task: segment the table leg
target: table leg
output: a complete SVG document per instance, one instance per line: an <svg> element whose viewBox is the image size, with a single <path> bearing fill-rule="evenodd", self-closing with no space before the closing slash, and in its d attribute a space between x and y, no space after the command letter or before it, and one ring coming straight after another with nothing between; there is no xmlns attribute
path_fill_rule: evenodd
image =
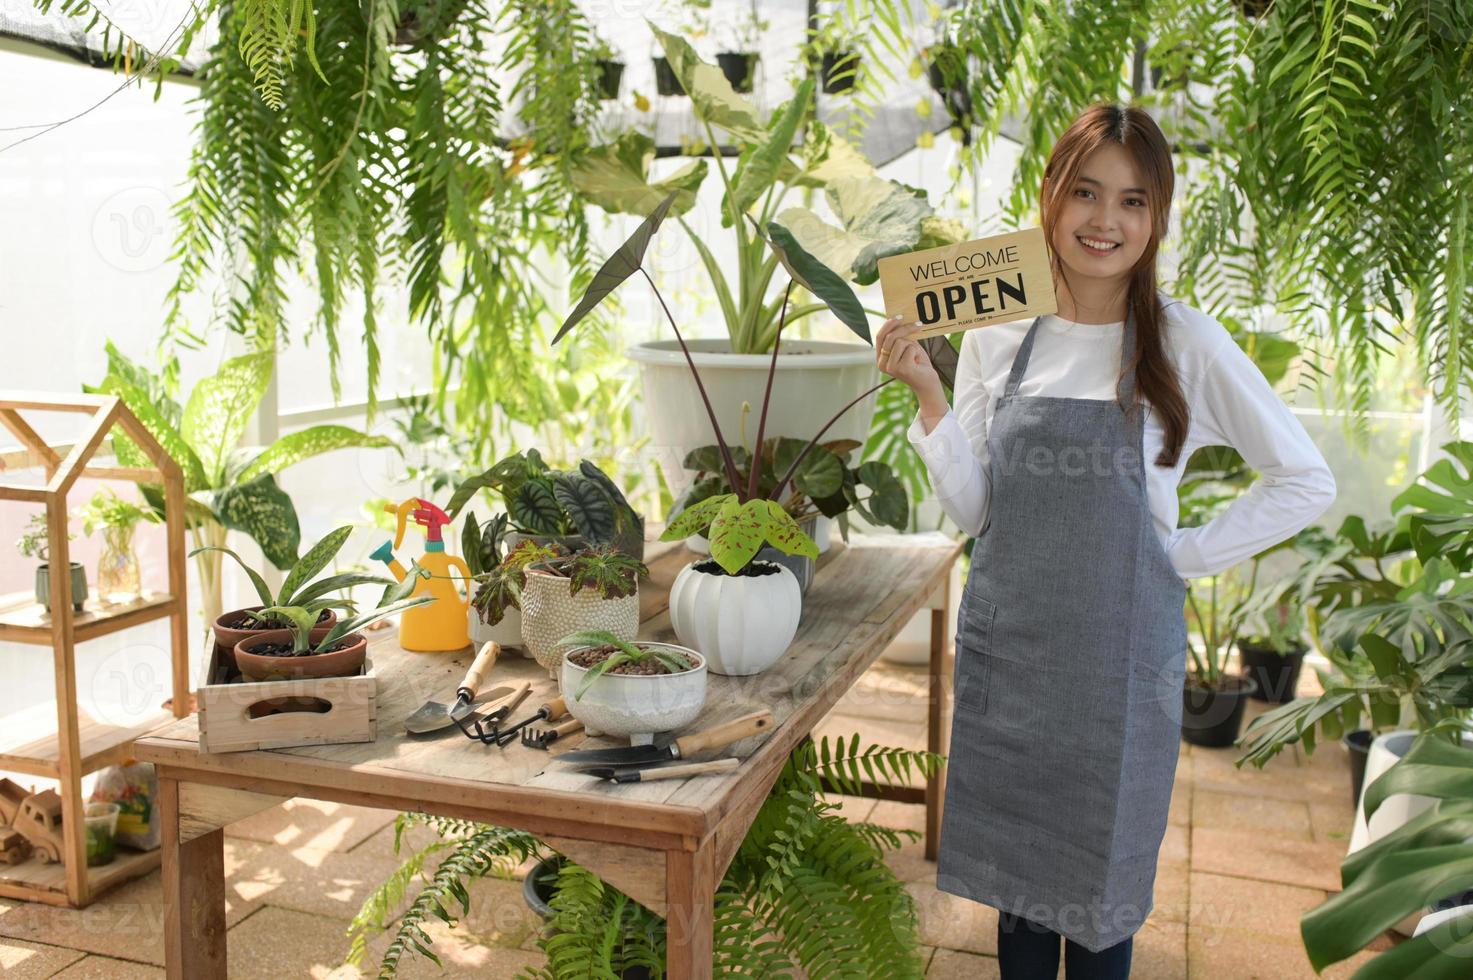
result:
<svg viewBox="0 0 1473 980"><path fill-rule="evenodd" d="M217 829L180 844L179 781L160 777L157 801L161 818L166 973L169 980L225 980L227 974L223 836L223 829Z"/></svg>
<svg viewBox="0 0 1473 980"><path fill-rule="evenodd" d="M713 909L716 884L713 865L714 851L709 838L693 852L676 850L666 852L667 928L667 975L670 980L710 980L713 974Z"/></svg>
<svg viewBox="0 0 1473 980"><path fill-rule="evenodd" d="M948 610L944 608L931 610L931 624L928 693L927 750L939 754L942 750L943 722L943 702L945 694L944 660ZM927 780L925 791L925 822L924 855L927 860L938 860L943 784L944 773L938 773Z"/></svg>

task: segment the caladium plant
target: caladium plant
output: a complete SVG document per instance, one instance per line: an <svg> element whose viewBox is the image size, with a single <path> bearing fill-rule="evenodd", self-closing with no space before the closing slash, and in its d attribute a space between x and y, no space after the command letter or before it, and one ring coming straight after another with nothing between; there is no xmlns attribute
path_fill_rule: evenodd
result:
<svg viewBox="0 0 1473 980"><path fill-rule="evenodd" d="M777 501L829 429L852 407L895 379L890 377L859 394L837 413L796 453L768 493L759 491L761 467L750 467L746 479L741 477L731 447L724 437L704 385L681 332L656 284L642 265L650 240L676 201L678 190L667 195L595 274L580 301L551 341L555 344L623 282L638 272L648 281L674 331L693 376L714 433L728 490L685 510L668 524L660 540L677 540L710 525L711 552L718 565L729 574L738 574L767 542L785 554L817 558L818 548ZM848 282L811 255L780 224L770 221L760 233L791 278L784 293L754 445L762 446L781 339L793 283L797 283L824 302L835 315L868 338L863 309Z"/></svg>

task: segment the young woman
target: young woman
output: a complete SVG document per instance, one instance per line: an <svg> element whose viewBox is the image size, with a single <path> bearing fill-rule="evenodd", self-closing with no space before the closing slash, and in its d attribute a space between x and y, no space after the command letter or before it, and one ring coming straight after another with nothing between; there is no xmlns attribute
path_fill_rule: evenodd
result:
<svg viewBox="0 0 1473 980"><path fill-rule="evenodd" d="M998 953L1003 980L1056 977L1062 945L1069 980L1128 977L1132 937L1148 916L1178 755L1187 641L1183 608L1187 578L1217 573L1306 527L1334 501L1335 481L1315 445L1267 381L1216 320L1158 292L1156 261L1175 187L1169 146L1153 120L1141 109L1099 104L1079 114L1051 151L1041 192L1042 224L1050 247L1059 314L965 332L951 408L928 357L911 335L920 327L891 317L876 342L879 367L917 392L920 410L909 431L945 512L976 539L958 618L954 706L937 888L999 909ZM1192 451L1204 445L1231 445L1262 476L1248 492L1202 528L1178 528L1177 487Z"/></svg>

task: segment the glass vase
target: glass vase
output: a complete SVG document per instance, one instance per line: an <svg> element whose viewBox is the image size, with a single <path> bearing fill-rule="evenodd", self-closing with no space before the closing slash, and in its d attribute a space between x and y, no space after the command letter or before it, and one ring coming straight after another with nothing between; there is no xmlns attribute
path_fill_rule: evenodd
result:
<svg viewBox="0 0 1473 980"><path fill-rule="evenodd" d="M103 545L99 560L97 590L104 601L114 603L131 601L139 597L141 590L141 580L139 563L133 551L133 527L110 527L103 530Z"/></svg>

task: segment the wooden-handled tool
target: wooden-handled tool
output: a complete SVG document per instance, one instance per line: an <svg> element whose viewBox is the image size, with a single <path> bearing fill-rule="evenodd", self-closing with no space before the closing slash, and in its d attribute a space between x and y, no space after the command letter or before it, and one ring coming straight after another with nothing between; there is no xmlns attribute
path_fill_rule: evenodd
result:
<svg viewBox="0 0 1473 980"><path fill-rule="evenodd" d="M644 766L686 757L704 749L725 746L742 738L771 730L774 722L771 710L762 709L739 718L707 729L682 736L663 746L647 745L616 748L576 750L559 755L558 759L580 766Z"/></svg>
<svg viewBox="0 0 1473 980"><path fill-rule="evenodd" d="M583 722L576 718L569 718L546 728L529 727L522 730L521 737L523 744L532 747L547 750L549 745L560 738L568 736L582 730Z"/></svg>
<svg viewBox="0 0 1473 980"><path fill-rule="evenodd" d="M463 720L472 713L476 693L494 665L500 652L499 643L490 640L481 647L457 689L456 703L449 706L437 701L428 701L405 720L406 730L412 733L421 734L437 731Z"/></svg>
<svg viewBox="0 0 1473 980"><path fill-rule="evenodd" d="M728 771L736 768L741 762L735 758L724 758L703 762L639 768L625 767L594 767L580 770L591 775L621 783L649 781L658 779L683 778L704 774Z"/></svg>
<svg viewBox="0 0 1473 980"><path fill-rule="evenodd" d="M499 744L506 744L516 738L520 732L529 725L542 720L557 720L568 714L564 697L560 695L554 699L545 703L532 715L501 732L501 739Z"/></svg>

